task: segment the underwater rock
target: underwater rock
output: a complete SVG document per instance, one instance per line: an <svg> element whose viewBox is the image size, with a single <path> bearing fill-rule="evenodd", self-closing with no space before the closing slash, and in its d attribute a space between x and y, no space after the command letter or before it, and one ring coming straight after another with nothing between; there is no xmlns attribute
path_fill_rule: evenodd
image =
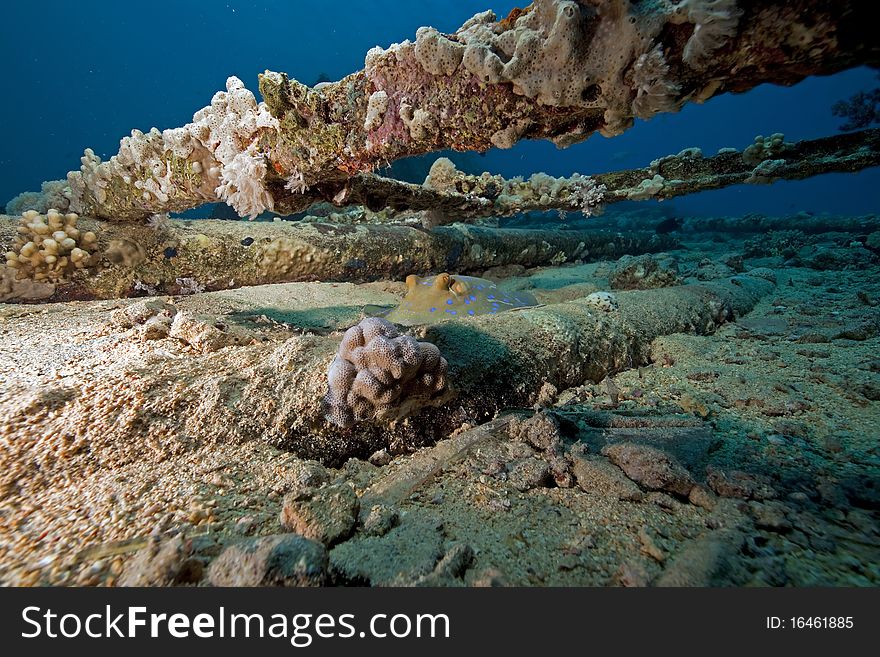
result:
<svg viewBox="0 0 880 657"><path fill-rule="evenodd" d="M382 504L376 504L371 507L363 522L363 533L369 536L383 536L400 523L400 514L395 508Z"/></svg>
<svg viewBox="0 0 880 657"><path fill-rule="evenodd" d="M845 322L842 328L831 336L834 339L844 339L858 341L864 341L876 337L880 332L880 312L873 309L867 309L863 312L861 317L846 317Z"/></svg>
<svg viewBox="0 0 880 657"><path fill-rule="evenodd" d="M197 582L202 577L202 563L192 557L192 542L179 535L161 541L158 537L150 537L148 544L136 553L126 565L118 581L118 586L171 586Z"/></svg>
<svg viewBox="0 0 880 657"><path fill-rule="evenodd" d="M721 578L745 540L743 533L736 529L721 529L711 532L688 543L664 570L653 585L663 587L704 587L712 585L716 580Z"/></svg>
<svg viewBox="0 0 880 657"><path fill-rule="evenodd" d="M235 331L222 329L218 326L218 322L212 322L207 319L198 317L188 312L181 311L176 314L170 328L169 336L179 340L202 352L213 352L228 346L244 344L249 341L248 337Z"/></svg>
<svg viewBox="0 0 880 657"><path fill-rule="evenodd" d="M18 280L17 275L17 269L8 267L0 264L0 303L3 303L20 300L35 301L49 298L56 292L56 286L52 283L35 281L28 279Z"/></svg>
<svg viewBox="0 0 880 657"><path fill-rule="evenodd" d="M140 335L143 340L154 340L163 339L169 336L173 320L170 316L163 314L159 314L148 319L141 328Z"/></svg>
<svg viewBox="0 0 880 657"><path fill-rule="evenodd" d="M530 293L522 291L506 292L498 288L494 282L486 279L469 276L442 273L436 276L425 278L411 275L406 278L407 293L399 306L385 315L385 319L402 325L431 324L451 317L466 318L488 314L494 314L512 309L537 305L537 301Z"/></svg>
<svg viewBox="0 0 880 657"><path fill-rule="evenodd" d="M110 313L110 323L118 328L127 329L137 325L144 324L156 316L163 315L171 318L176 315L177 309L174 305L158 299L148 299L139 301L115 310Z"/></svg>
<svg viewBox="0 0 880 657"><path fill-rule="evenodd" d="M545 460L533 457L528 457L508 464L507 481L515 488L521 492L525 492L532 489L548 486L551 480L549 464Z"/></svg>
<svg viewBox="0 0 880 657"><path fill-rule="evenodd" d="M457 543L450 547L436 565L432 572L422 576L412 581L404 577L398 580L399 584L423 587L440 587L463 586L462 578L472 563L475 557L474 549L464 543Z"/></svg>
<svg viewBox="0 0 880 657"><path fill-rule="evenodd" d="M717 499L713 493L702 485L695 485L691 490L688 496L688 501L692 504L711 512L715 507L717 503Z"/></svg>
<svg viewBox="0 0 880 657"><path fill-rule="evenodd" d="M570 463L564 456L559 423L553 415L547 412L538 412L528 419L512 418L507 428L508 435L517 443L524 443L541 452L537 459L527 457L507 464L508 480L517 488L522 490L549 485L547 474L558 488L567 488L574 485ZM545 465L540 466L530 461L539 460Z"/></svg>
<svg viewBox="0 0 880 657"><path fill-rule="evenodd" d="M735 270L731 267L721 262L715 261L708 259L704 259L699 262L694 270L688 274L697 280L702 281L714 280L735 275Z"/></svg>
<svg viewBox="0 0 880 657"><path fill-rule="evenodd" d="M466 544L461 543L457 543L450 547L434 568L434 573L440 576L454 578L462 577L473 561L475 554L473 548Z"/></svg>
<svg viewBox="0 0 880 657"><path fill-rule="evenodd" d="M646 254L639 256L625 256L619 259L615 267L609 275L609 283L612 289L622 290L645 289L651 289L670 286L678 283L678 266L674 259L667 257Z"/></svg>
<svg viewBox="0 0 880 657"><path fill-rule="evenodd" d="M610 458L613 463L622 469L628 477L648 490L662 490L686 497L695 484L690 473L673 457L665 452L655 448L635 443L621 442L602 448L602 454Z"/></svg>
<svg viewBox="0 0 880 657"><path fill-rule="evenodd" d="M709 466L707 470L707 483L712 490L721 497L761 500L775 498L777 494L767 477L736 470L725 471Z"/></svg>
<svg viewBox="0 0 880 657"><path fill-rule="evenodd" d="M644 426L604 428L600 431L591 431L582 435L582 440L587 440L596 449L619 443L629 443L643 445L657 449L677 460L683 467L692 472L699 472L705 467L709 452L718 441L709 427L702 424L691 426L650 426L647 422ZM674 417L669 419L674 422Z"/></svg>
<svg viewBox="0 0 880 657"><path fill-rule="evenodd" d="M328 545L335 543L350 536L355 527L360 507L358 497L348 484L342 483L323 487L309 494L297 493L289 494L283 498L280 522L285 529Z"/></svg>
<svg viewBox="0 0 880 657"><path fill-rule="evenodd" d="M387 465L392 461L393 457L384 446L383 448L376 451L368 457L368 462L376 466L381 467Z"/></svg>
<svg viewBox="0 0 880 657"><path fill-rule="evenodd" d="M778 283L777 282L777 277L776 272L772 269L764 267L757 267L749 270L748 275L756 277L762 278L769 281L774 284Z"/></svg>
<svg viewBox="0 0 880 657"><path fill-rule="evenodd" d="M330 481L330 472L316 461L302 460L295 460L286 467L285 478L286 490L287 494L306 497Z"/></svg>
<svg viewBox="0 0 880 657"><path fill-rule="evenodd" d="M788 512L792 510L781 502L774 500L762 502L755 501L749 502L749 510L754 520L755 524L758 528L781 533L791 530L792 525L787 516Z"/></svg>
<svg viewBox="0 0 880 657"><path fill-rule="evenodd" d="M612 496L620 500L639 501L645 496L642 490L617 467L613 465L606 459L596 456L573 453L570 457L572 464L572 471L579 488L587 493L599 495Z"/></svg>
<svg viewBox="0 0 880 657"><path fill-rule="evenodd" d="M638 560L630 559L620 565L610 582L615 585L630 588L649 587L651 579L650 574L644 565Z"/></svg>
<svg viewBox="0 0 880 657"><path fill-rule="evenodd" d="M353 584L365 584L375 586L409 584L431 573L445 553L443 546L442 522L433 516L412 512L401 518L401 523L382 536L356 536L334 547L329 554L332 570L345 582Z"/></svg>
<svg viewBox="0 0 880 657"><path fill-rule="evenodd" d="M276 535L245 539L228 547L212 561L208 569L208 579L213 586L251 587L264 586L322 586L327 580L328 553L322 544L295 534Z"/></svg>
<svg viewBox="0 0 880 657"><path fill-rule="evenodd" d="M833 270L860 269L873 264L877 261L877 257L872 251L860 246L840 247L818 246L814 252L800 255L804 266L819 270Z"/></svg>
<svg viewBox="0 0 880 657"><path fill-rule="evenodd" d="M381 318L367 318L348 330L343 337L339 350L328 371L328 391L324 399L327 420L340 427L348 427L359 421L374 419L389 419L404 417L420 406L436 404L442 400L447 387L446 377L447 363L436 346L430 343L417 341L410 336L401 336L393 324Z"/></svg>
<svg viewBox="0 0 880 657"><path fill-rule="evenodd" d="M512 418L508 426L508 433L512 439L525 442L540 451L554 455L560 454L562 445L558 422L551 414L543 413L538 413L527 419Z"/></svg>

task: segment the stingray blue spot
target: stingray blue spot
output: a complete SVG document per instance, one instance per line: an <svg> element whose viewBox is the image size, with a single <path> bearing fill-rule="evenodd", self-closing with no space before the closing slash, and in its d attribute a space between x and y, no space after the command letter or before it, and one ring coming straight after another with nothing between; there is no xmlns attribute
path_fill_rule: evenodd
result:
<svg viewBox="0 0 880 657"><path fill-rule="evenodd" d="M475 311L473 310L467 310L468 314L472 316L475 315Z"/></svg>
<svg viewBox="0 0 880 657"><path fill-rule="evenodd" d="M436 307L431 307L429 311L430 312L434 312L436 311Z"/></svg>
<svg viewBox="0 0 880 657"><path fill-rule="evenodd" d="M464 302L467 306L468 305L471 303L470 299L465 299Z"/></svg>
<svg viewBox="0 0 880 657"><path fill-rule="evenodd" d="M477 289L479 290L483 290L484 288L484 286L482 285L477 285Z"/></svg>
<svg viewBox="0 0 880 657"><path fill-rule="evenodd" d="M452 315L456 315L458 313L454 310L451 310L447 309L446 312Z"/></svg>
<svg viewBox="0 0 880 657"><path fill-rule="evenodd" d="M491 300L495 298L494 295L487 295L487 299Z"/></svg>
<svg viewBox="0 0 880 657"><path fill-rule="evenodd" d="M494 307L489 310L490 314L499 312L497 307Z"/></svg>
<svg viewBox="0 0 880 657"><path fill-rule="evenodd" d="M476 297L474 295L470 295L470 297L469 297L471 301L476 301Z"/></svg>
<svg viewBox="0 0 880 657"><path fill-rule="evenodd" d="M453 300L452 299L448 299L446 302L447 305L451 305L453 304Z"/></svg>

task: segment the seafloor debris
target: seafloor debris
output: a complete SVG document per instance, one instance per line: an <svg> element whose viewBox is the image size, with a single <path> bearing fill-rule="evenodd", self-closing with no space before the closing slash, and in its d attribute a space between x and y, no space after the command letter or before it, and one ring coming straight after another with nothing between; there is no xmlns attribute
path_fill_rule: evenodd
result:
<svg viewBox="0 0 880 657"><path fill-rule="evenodd" d="M377 197L378 188L385 186L390 198L394 189L392 208L423 209L426 202L434 196L430 209L423 220L428 226L465 220L472 217L505 216L528 211L550 211L577 212L587 209L587 215L596 214L607 205L628 200L664 200L683 195L745 183L764 184L783 179L802 179L823 173L856 171L880 164L880 130L866 130L861 132L793 143L786 142L779 132L769 137L757 136L755 142L741 151L731 148L722 149L714 156L704 156L698 147L685 149L677 154L659 158L643 168L597 174L590 177L553 178L540 173L527 180L507 179L489 174L471 175L457 170L447 158L439 158L422 188L377 177L372 184ZM435 182L439 170L441 183Z"/></svg>
<svg viewBox="0 0 880 657"><path fill-rule="evenodd" d="M5 300L112 298L164 294L183 294L197 289L216 290L271 283L313 280L362 281L381 279L402 279L411 274L426 275L445 270L464 272L514 264L529 267L573 261L615 257L673 248L676 238L645 231L537 230L500 229L463 225L438 227L431 231L404 225L334 225L321 222L238 222L218 220L168 221L160 232L142 224L87 221L91 230L100 233L105 255L93 268L77 270L57 291L16 281L16 292ZM18 224L10 219L0 218L0 241L14 241Z"/></svg>
<svg viewBox="0 0 880 657"><path fill-rule="evenodd" d="M871 426L876 420L876 313L856 298L856 289L877 297L873 270L808 270L784 266L779 255L742 264L747 276L725 274L713 284L618 293L620 309L606 314L580 301L431 326L431 339L440 338L459 396L449 404L391 424L365 423L347 431L325 426L319 401L327 386L320 376L339 345L339 336L254 323L270 311L301 329L343 299L381 301L380 286L321 283L290 284L178 298L173 308L157 299L0 308L3 326L0 431L6 440L0 486L15 494L2 562L4 584L452 584L800 585L876 583L877 497ZM138 333L153 316L182 313L214 318L211 324L247 326L253 341L202 354L170 338L143 342ZM564 280L574 289L603 283L611 266L588 265L531 272L539 297L574 298L553 285ZM557 403L528 422L512 422L508 412L487 423L498 408L525 407L549 384L560 391ZM676 251L681 276L690 279L694 266L711 271L694 251ZM666 453L616 448L623 470L601 454L602 448L620 443L644 445ZM711 260L728 263L740 240L712 247ZM774 275L758 265L772 266L781 286L755 307ZM731 310L753 314L729 326L715 326ZM599 380L613 373L616 408ZM314 536L315 542L293 537L282 521ZM336 328L358 321L356 308L337 321ZM325 459L338 470L300 459L308 455ZM873 333L855 334L864 319L874 322ZM578 371L590 378L572 387Z"/></svg>
<svg viewBox="0 0 880 657"><path fill-rule="evenodd" d="M669 256L663 257L657 255L645 254L638 256L626 256L620 259L609 274L609 283L612 289L618 290L641 289L649 289L674 285L679 282L677 261Z"/></svg>
<svg viewBox="0 0 880 657"><path fill-rule="evenodd" d="M503 408L532 406L545 382L552 382L557 388L570 387L588 380L600 381L610 372L644 361L643 347L659 334L684 330L708 332L749 308L773 285L764 279L741 275L730 280L623 294L651 294L652 303L665 309L663 314L646 316L631 312L623 303L613 315L597 309L593 301L583 298L563 303L474 318L467 322L446 322L426 327L420 333L438 348L449 365L450 394L431 399L425 395L416 395L414 404L394 402L390 407L378 409L390 420L398 420L417 408L423 416L417 425L401 431L443 435L462 422L462 416L485 419ZM350 365L339 365L339 354L329 372L330 390L323 405L332 411L332 423L347 428L357 419L372 419L378 405L405 398L406 378L384 376L384 384L370 389L369 404L363 403L360 413L354 413L347 395L356 373L364 367L345 355L351 350L346 341L369 342L355 326L339 346L339 352ZM284 445L298 451L304 449L309 457L326 458L327 450L341 447L346 443L338 438L323 445L323 454L311 453L314 427L309 423L306 435L292 428L287 434ZM387 322L372 329L386 331ZM456 404L444 406L454 395ZM363 322L382 322L374 317Z"/></svg>
<svg viewBox="0 0 880 657"><path fill-rule="evenodd" d="M491 217L510 216L530 211L580 212L587 216L598 215L607 205L628 200L664 200L683 195L740 184L765 184L782 179L801 179L825 173L857 171L880 164L880 130L873 129L854 133L792 143L786 142L779 132L766 138L760 136L742 151L731 148L721 149L717 155L704 157L699 148L689 148L653 161L647 167L599 174L589 177L576 174L564 179L537 173L527 179L515 178L507 179L487 172L477 175L467 174L457 169L448 158L439 157L422 185L369 174L355 174L343 181L329 181L296 197L275 200L273 210L280 214L295 213L325 200L337 206L364 206L365 221L384 222L399 220L398 213L422 212L418 220L426 227ZM28 192L10 202L8 209L28 205L38 208L58 199L57 186L67 187L63 180L43 184L53 190L47 195Z"/></svg>
<svg viewBox="0 0 880 657"><path fill-rule="evenodd" d="M338 81L311 88L274 71L260 75L261 104L235 77L185 127L162 131L134 132L122 141L119 153L105 163L87 149L80 171L69 173L71 209L118 222L222 200L251 217L266 209L303 210L317 198L344 197L348 178L401 157L445 149L484 151L493 146L508 147L520 139L551 139L561 147L583 140L596 130L609 137L625 131L636 118L679 109L687 101L701 102L720 93L744 91L762 83L791 84L809 76L880 61L867 4L850 0L832 5L814 0L763 2L760 11L747 10L734 0L686 0L682 2L632 3L621 0L592 4L563 0L536 0L525 12L500 22L491 10L472 17L455 33L447 36L429 27L418 30L416 39L367 52L364 69ZM800 38L786 38L798 24Z"/></svg>

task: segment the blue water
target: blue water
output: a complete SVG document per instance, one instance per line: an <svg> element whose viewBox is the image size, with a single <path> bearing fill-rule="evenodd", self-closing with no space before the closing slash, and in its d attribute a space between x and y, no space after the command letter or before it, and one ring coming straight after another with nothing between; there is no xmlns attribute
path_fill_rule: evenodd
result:
<svg viewBox="0 0 880 657"><path fill-rule="evenodd" d="M229 75L239 76L251 90L257 91L257 74L267 69L284 71L310 85L323 74L335 80L362 67L365 52L371 47L414 38L417 27L428 24L450 33L476 12L491 8L503 16L515 5L486 0L338 0L332 3L276 0L231 2L157 0L147 3L46 0L40 2L4 3L0 13L5 35L0 44L5 100L0 106L0 125L4 126L0 165L0 206L23 190L38 190L42 180L63 178L68 170L77 168L84 147L91 147L104 159L117 152L119 139L135 128L183 126L221 88ZM824 78L811 78L791 88L763 86L741 95L726 95L675 114L658 116L611 140L598 135L561 152L548 142L525 142L508 151L492 150L483 157L466 156L461 159L464 167L512 176L544 171L553 175L585 174L642 166L657 157L699 145L708 155L723 147L745 147L757 135L783 131L789 141L835 134L841 121L830 114L831 103L877 84L876 73L863 67ZM802 181L730 188L666 202L666 206L688 214L788 213L801 210L859 214L877 211L880 172L876 169L856 174L834 174Z"/></svg>

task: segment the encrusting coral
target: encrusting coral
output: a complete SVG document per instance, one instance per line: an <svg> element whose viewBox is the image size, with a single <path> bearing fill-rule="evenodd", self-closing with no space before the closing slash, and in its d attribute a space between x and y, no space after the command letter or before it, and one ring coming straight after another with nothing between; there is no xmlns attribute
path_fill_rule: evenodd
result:
<svg viewBox="0 0 880 657"><path fill-rule="evenodd" d="M81 212L107 203L111 196L119 200L117 211L120 218L130 214L147 216L166 210L182 210L195 204L225 201L242 216L254 217L273 206L273 198L264 185L269 163L261 147L260 136L267 132L275 134L279 124L238 78L231 76L226 83L226 90L215 93L210 105L195 113L192 122L183 127L161 131L155 128L146 133L136 130L121 140L119 153L105 163L90 149L86 149L80 170L68 173L72 210Z"/></svg>
<svg viewBox="0 0 880 657"><path fill-rule="evenodd" d="M435 405L445 400L447 363L436 346L399 333L393 324L381 318L367 318L346 331L336 355L328 371L328 392L324 399L325 416L328 421L340 427L351 427L355 422L374 419L391 420L408 415L420 406Z"/></svg>
<svg viewBox="0 0 880 657"><path fill-rule="evenodd" d="M568 210L579 211L588 216L601 213L606 188L589 177L575 173L569 178L551 176L544 173L535 173L526 180L520 177L508 179L485 172L477 176L467 174L457 169L454 163L446 157L440 157L433 163L423 184L425 189L444 194L461 194L473 198L485 199L496 216L507 216L518 213L526 209L549 209L563 207ZM441 220L436 223L449 223Z"/></svg>
<svg viewBox="0 0 880 657"><path fill-rule="evenodd" d="M106 163L87 149L80 171L69 174L71 210L114 221L140 220L157 213L183 210L219 200L227 201L240 215L252 217L269 208L286 214L302 211L319 198L342 204L349 200L354 176L400 158L443 149L484 151L492 147L509 148L520 139L549 139L561 147L582 141L595 131L607 136L621 134L637 118L680 109L685 102L699 102L728 91L741 92L763 83L792 84L811 74L827 74L857 65L880 63L867 3L844 0L831 4L814 0L766 0L758 10L736 0L701 0L634 2L627 0L538 0L500 21L491 11L478 13L449 36L429 27L418 30L415 39L368 51L363 69L339 81L309 87L279 72L266 71L260 78L261 104L234 76L189 125L167 131L134 132L121 143L119 154Z"/></svg>
<svg viewBox="0 0 880 657"><path fill-rule="evenodd" d="M767 137L760 135L756 136L753 143L745 148L742 153L742 157L744 162L751 165L757 165L766 160L779 159L779 155L792 148L793 144L789 142L785 142L783 133L774 133Z"/></svg>

